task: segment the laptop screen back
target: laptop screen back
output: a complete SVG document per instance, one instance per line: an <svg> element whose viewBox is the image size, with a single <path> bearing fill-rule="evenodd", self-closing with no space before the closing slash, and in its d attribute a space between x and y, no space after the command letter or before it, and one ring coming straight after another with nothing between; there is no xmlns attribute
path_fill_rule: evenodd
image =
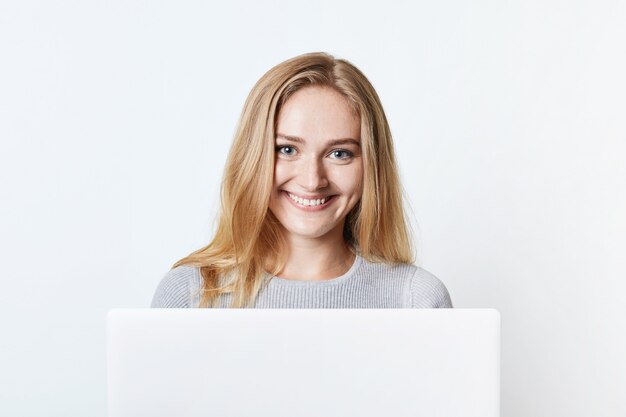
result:
<svg viewBox="0 0 626 417"><path fill-rule="evenodd" d="M155 417L245 417L352 417L411 416L498 417L500 406L500 314L494 309L112 309L107 318L108 417L150 416Z"/></svg>

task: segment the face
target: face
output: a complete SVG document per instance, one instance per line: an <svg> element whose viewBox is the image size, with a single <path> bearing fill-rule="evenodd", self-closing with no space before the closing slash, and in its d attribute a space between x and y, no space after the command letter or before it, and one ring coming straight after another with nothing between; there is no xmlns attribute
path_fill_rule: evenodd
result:
<svg viewBox="0 0 626 417"><path fill-rule="evenodd" d="M360 141L360 117L352 112L345 98L335 91L327 87L312 86L298 90L285 102L278 115L275 142L276 148L274 180L269 208L282 225L290 238L316 239L326 237L343 238L343 229L346 216L359 200L362 193L363 168Z"/></svg>

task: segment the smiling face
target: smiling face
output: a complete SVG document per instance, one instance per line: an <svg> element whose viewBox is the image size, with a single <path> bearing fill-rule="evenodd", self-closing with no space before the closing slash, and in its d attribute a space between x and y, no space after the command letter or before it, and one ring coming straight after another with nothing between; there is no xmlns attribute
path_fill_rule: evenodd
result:
<svg viewBox="0 0 626 417"><path fill-rule="evenodd" d="M325 237L343 238L343 229L346 216L359 200L362 193L363 168L360 143L360 118L352 110L345 98L333 89L327 87L311 86L296 91L283 105L278 115L275 140L276 150L274 179L269 208L285 229L289 240L296 238L313 239Z"/></svg>

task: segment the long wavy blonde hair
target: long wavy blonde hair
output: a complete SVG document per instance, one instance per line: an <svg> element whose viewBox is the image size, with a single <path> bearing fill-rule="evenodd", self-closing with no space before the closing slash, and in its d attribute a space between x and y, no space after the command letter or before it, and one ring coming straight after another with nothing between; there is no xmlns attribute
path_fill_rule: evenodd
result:
<svg viewBox="0 0 626 417"><path fill-rule="evenodd" d="M202 279L200 307L218 306L221 294L231 294L231 308L252 307L259 292L271 276L278 274L285 264L287 255L286 244L278 221L268 208L272 189L275 158L275 131L277 116L282 106L292 94L301 88L314 85L333 88L343 96L360 117L364 175L362 198L345 218L344 237L347 243L356 248L365 260L390 264L414 262L413 245L403 207L403 193L398 174L390 129L380 100L374 88L362 72L349 62L323 52L299 55L273 67L258 80L247 97L237 127L227 160L221 186L221 205L217 220L217 229L212 241L206 246L177 261L172 268L182 265L200 266Z"/></svg>

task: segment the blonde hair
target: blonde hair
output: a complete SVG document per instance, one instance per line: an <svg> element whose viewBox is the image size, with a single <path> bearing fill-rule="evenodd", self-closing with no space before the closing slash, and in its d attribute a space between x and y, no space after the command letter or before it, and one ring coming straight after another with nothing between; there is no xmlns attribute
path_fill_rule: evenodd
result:
<svg viewBox="0 0 626 417"><path fill-rule="evenodd" d="M242 111L227 160L221 186L221 205L217 220L217 229L212 241L206 246L177 261L172 268L185 264L200 267L203 282L200 290L202 294L199 307L218 306L220 295L230 293L232 297L230 308L252 307L257 295L269 277L277 274L285 265L287 253L279 222L268 208L272 189L275 157L275 124L281 107L295 91L308 86L331 87L342 95L360 117L364 175L362 198L345 218L344 237L347 243L357 248L365 260L390 264L414 262L413 248L403 207L403 194L396 165L391 132L380 100L372 85L360 70L347 61L322 52L299 55L274 66L257 81L247 98Z"/></svg>

